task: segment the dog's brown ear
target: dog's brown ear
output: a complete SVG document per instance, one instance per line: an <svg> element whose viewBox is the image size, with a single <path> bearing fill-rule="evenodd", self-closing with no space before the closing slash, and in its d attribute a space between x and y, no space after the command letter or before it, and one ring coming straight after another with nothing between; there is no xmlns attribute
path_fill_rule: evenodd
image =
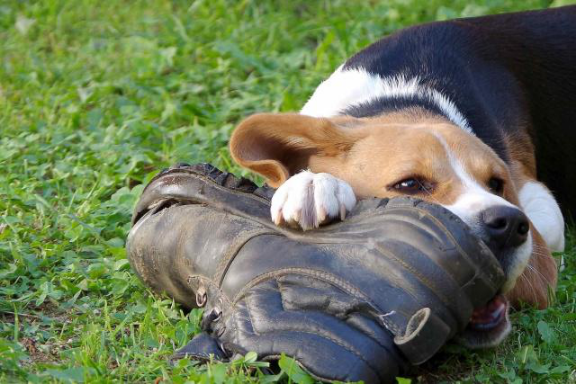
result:
<svg viewBox="0 0 576 385"><path fill-rule="evenodd" d="M233 132L230 142L230 149L233 159L241 166L264 176L271 187L278 187L292 175L307 168L310 157L315 155L324 156L336 156L350 149L357 139L354 131L346 127L352 124L350 119L344 119L339 125L332 120L324 118L318 118L292 113L282 114L256 114L244 120Z"/></svg>

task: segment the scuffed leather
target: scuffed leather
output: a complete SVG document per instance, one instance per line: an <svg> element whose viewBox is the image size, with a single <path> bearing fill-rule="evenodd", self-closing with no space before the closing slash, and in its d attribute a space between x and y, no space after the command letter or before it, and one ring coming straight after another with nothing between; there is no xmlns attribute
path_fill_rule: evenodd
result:
<svg viewBox="0 0 576 385"><path fill-rule="evenodd" d="M179 166L161 172L146 188L135 210L127 245L129 259L138 276L157 292L165 292L186 307L205 306L202 329L207 333L195 338L180 354L186 353L194 357L207 357L212 348L220 358L255 350L261 360L275 360L283 353L293 357L317 378L334 381L391 382L409 364L419 364L427 360L468 323L473 309L484 304L496 294L504 279L502 269L488 248L470 233L462 221L444 208L412 198L361 200L345 221L306 232L276 226L269 220L271 189L259 188L251 182L220 171L209 165Z"/></svg>

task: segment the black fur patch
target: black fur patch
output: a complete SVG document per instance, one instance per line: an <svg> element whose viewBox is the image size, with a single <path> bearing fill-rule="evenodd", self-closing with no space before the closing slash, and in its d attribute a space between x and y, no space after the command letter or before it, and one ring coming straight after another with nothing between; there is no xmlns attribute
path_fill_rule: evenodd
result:
<svg viewBox="0 0 576 385"><path fill-rule="evenodd" d="M453 102L468 122L474 133L489 146L505 161L510 162L510 157L504 141L505 136L528 131L535 146L539 178L553 191L565 213L574 212L576 208L576 5L558 8L456 20L426 24L405 29L378 41L352 57L345 63L343 70L359 68L383 78L390 78L402 75L408 80L417 77L421 85L436 90ZM375 116L390 111L417 106L442 115L442 111L425 98L381 98L350 108L344 112L357 117Z"/></svg>
<svg viewBox="0 0 576 385"><path fill-rule="evenodd" d="M359 118L364 117L376 116L387 113L415 107L423 108L436 114L445 116L447 118L442 110L434 103L427 98L416 96L403 96L401 97L379 97L368 102L352 106L343 111L343 114Z"/></svg>

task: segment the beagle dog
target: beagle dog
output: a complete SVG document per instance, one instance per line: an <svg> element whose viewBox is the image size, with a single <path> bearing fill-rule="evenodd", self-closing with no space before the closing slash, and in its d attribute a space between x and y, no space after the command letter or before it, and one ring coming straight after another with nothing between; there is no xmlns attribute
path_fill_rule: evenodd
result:
<svg viewBox="0 0 576 385"><path fill-rule="evenodd" d="M545 309L557 281L557 263L550 252L564 250L564 214L572 212L576 205L576 55L576 5L561 8L437 22L404 29L377 42L350 58L319 86L299 113L256 114L243 121L233 133L230 143L231 154L238 164L264 176L268 184L278 188L272 200L271 217L276 224L295 224L306 230L346 216L358 199L409 195L442 205L460 217L492 250L503 266L507 279L501 293L484 307L475 310L461 341L471 347L495 346L511 331L508 316L509 303L515 306L526 303Z"/></svg>

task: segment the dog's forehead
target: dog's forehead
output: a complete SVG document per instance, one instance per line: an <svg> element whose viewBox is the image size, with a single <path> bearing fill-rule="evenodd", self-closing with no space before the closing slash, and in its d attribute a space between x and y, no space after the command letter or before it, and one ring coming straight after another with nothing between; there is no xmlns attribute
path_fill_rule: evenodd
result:
<svg viewBox="0 0 576 385"><path fill-rule="evenodd" d="M355 147L355 153L368 161L375 158L382 160L397 160L401 162L413 161L414 162L425 162L445 156L444 148L440 140L431 131L421 129L417 126L409 124L387 124L385 125L375 125L367 127L367 134Z"/></svg>
<svg viewBox="0 0 576 385"><path fill-rule="evenodd" d="M355 163L361 164L369 169L376 169L380 174L384 174L391 179L400 178L407 175L416 174L437 180L445 180L455 184L460 179L455 169L465 172L469 178L485 181L495 174L503 178L506 178L506 168L504 163L491 149L475 136L448 122L434 120L404 121L387 118L382 120L366 122L364 128L370 133L356 147Z"/></svg>
<svg viewBox="0 0 576 385"><path fill-rule="evenodd" d="M416 156L420 158L427 156L440 156L446 151L447 147L453 147L453 144L470 149L483 144L478 139L462 130L457 126L442 121L432 120L409 121L403 120L400 115L397 120L388 118L366 121L363 128L368 134L362 144L363 146L380 148L385 153L397 156ZM414 150L419 150L415 154Z"/></svg>

